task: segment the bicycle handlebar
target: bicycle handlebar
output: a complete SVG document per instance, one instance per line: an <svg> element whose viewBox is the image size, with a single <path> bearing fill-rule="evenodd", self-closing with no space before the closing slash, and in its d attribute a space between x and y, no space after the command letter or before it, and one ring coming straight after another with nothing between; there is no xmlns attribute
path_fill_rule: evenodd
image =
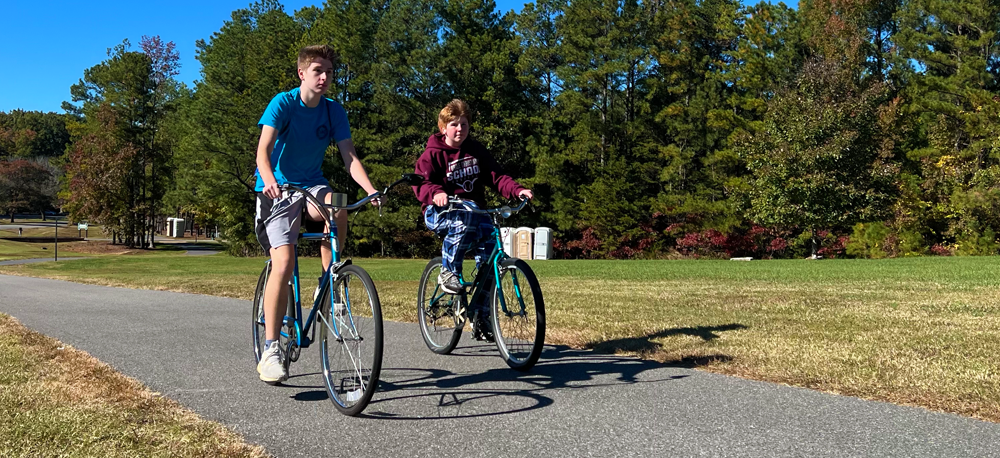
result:
<svg viewBox="0 0 1000 458"><path fill-rule="evenodd" d="M280 185L279 188L283 191L301 192L309 202L316 206L325 212L329 209L343 209L351 211L361 207L371 201L387 194L389 190L401 184L405 183L413 186L418 185L423 182L423 177L417 174L403 174L400 179L386 187L382 191L378 191L365 197L354 203L343 207L339 207L320 202L319 200L305 189L300 187L288 184ZM325 219L329 219L329 214L327 214Z"/></svg>
<svg viewBox="0 0 1000 458"><path fill-rule="evenodd" d="M484 210L482 209L474 208L468 205L467 201L452 195L449 199L450 206L444 212L456 210L455 204L460 204L466 210L475 213L490 215L496 214L505 219L522 210L527 204L529 199L522 197L519 205L512 207L505 205L498 207Z"/></svg>

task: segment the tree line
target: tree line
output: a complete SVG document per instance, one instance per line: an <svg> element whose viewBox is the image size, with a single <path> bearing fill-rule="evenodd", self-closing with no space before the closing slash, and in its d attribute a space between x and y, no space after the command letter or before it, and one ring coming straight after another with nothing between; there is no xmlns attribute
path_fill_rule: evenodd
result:
<svg viewBox="0 0 1000 458"><path fill-rule="evenodd" d="M540 0L515 13L499 14L490 0L333 0L288 14L277 1L261 1L234 12L216 33L196 44L202 76L191 89L175 81L177 60L172 44L149 38L135 51L126 42L111 51L108 60L85 71L64 116L70 137L63 155L63 201L72 214L110 224L127 244L145 244L157 215L191 214L204 224L218 223L231 254L251 255L259 251L253 233L253 178L258 119L273 94L298 86L294 62L298 48L308 44L330 44L340 55L329 95L347 108L355 144L375 183L388 183L411 168L436 126L436 113L451 98L464 98L474 108L473 133L519 181L536 190L535 213L521 214L518 224L553 227L558 256L629 258L684 256L794 257L810 255L876 257L933 254L996 254L1000 215L1000 3L995 0L807 0L794 9L781 4L743 5L735 0ZM353 215L349 252L359 255L429 256L440 243L421 226L416 200L405 192L390 200L385 216L366 211ZM324 167L334 189L354 197L360 192L330 153ZM0 153L14 158L17 148L2 134Z"/></svg>

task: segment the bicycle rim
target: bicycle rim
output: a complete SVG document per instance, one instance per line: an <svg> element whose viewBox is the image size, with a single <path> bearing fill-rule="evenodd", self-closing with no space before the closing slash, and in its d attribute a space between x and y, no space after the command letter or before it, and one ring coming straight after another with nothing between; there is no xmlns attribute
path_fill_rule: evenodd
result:
<svg viewBox="0 0 1000 458"><path fill-rule="evenodd" d="M496 343L501 355L510 367L519 370L529 370L537 361L544 346L545 323L545 312L541 291L534 273L524 261L516 259L508 259L501 264L499 283L500 287L500 294L494 291L492 305L493 324ZM505 309L501 307L500 298L502 294Z"/></svg>
<svg viewBox="0 0 1000 458"><path fill-rule="evenodd" d="M268 261L260 275L254 296L252 311L252 343L255 361L259 363L266 338L264 319L264 292L266 284L270 271L270 261Z"/></svg>
<svg viewBox="0 0 1000 458"><path fill-rule="evenodd" d="M460 296L444 293L439 286L437 279L442 267L440 258L436 258L427 265L421 279L418 292L418 319L422 336L429 349L438 354L448 354L455 348L460 338L464 319Z"/></svg>
<svg viewBox="0 0 1000 458"><path fill-rule="evenodd" d="M366 407L377 387L381 368L382 350L382 317L377 293L368 274L357 266L348 266L339 270L339 276L333 287L332 301L330 287L323 287L323 304L317 324L320 328L322 372L329 396L338 410L347 415L356 415Z"/></svg>

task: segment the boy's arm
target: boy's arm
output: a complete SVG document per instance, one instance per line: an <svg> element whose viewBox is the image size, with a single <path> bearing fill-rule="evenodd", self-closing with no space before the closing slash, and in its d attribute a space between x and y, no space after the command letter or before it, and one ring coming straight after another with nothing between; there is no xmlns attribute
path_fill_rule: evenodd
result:
<svg viewBox="0 0 1000 458"><path fill-rule="evenodd" d="M521 185L503 171L499 164L491 155L487 154L484 162L490 177L492 183L496 190L504 197L509 199L513 199L519 196L524 196L530 199L533 198L531 191Z"/></svg>
<svg viewBox="0 0 1000 458"><path fill-rule="evenodd" d="M447 195L440 183L444 182L443 178L434 165L433 160L430 153L426 151L418 159L415 165L415 173L424 177L425 181L419 185L414 187L414 191L418 201L425 205L433 205L442 206L447 205Z"/></svg>
<svg viewBox="0 0 1000 458"><path fill-rule="evenodd" d="M347 138L337 143L337 145L344 163L345 167L355 181L370 195L377 192L371 183L367 174L356 153L355 147L351 138Z"/></svg>
<svg viewBox="0 0 1000 458"><path fill-rule="evenodd" d="M280 191L277 184L270 161L270 156L273 150L277 133L274 127L267 125L263 125L257 149L256 162L260 175L264 184L263 192L268 198L275 199L280 196Z"/></svg>

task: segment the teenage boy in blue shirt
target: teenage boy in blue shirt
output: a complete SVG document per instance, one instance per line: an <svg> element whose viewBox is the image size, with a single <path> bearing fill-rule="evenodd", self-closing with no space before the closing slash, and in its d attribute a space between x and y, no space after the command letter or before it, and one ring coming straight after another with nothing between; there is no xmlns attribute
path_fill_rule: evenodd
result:
<svg viewBox="0 0 1000 458"><path fill-rule="evenodd" d="M299 193L290 196L280 190L279 185L290 184L307 189L322 202L331 203L331 190L328 180L323 177L321 168L326 150L331 142L336 143L346 168L354 180L369 194L376 193L355 151L345 110L341 104L324 96L331 82L336 54L328 45L302 47L298 55L297 72L301 82L299 87L276 95L270 102L259 122L261 133L257 149L257 182L256 229L258 240L271 258L272 270L264 293L265 333L265 348L257 368L261 380L271 384L280 383L288 377L281 363L281 350L277 342L286 306L289 281L293 272L294 254L304 206L309 220L322 221L322 214ZM336 217L339 247L346 233L346 215L342 210ZM327 269L333 254L329 241L321 245L322 269Z"/></svg>

